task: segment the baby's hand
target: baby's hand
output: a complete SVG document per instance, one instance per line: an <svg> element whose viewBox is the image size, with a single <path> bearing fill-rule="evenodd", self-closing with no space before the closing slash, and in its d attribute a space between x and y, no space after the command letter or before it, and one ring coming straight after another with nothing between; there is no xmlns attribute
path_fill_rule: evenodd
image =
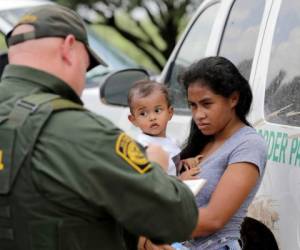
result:
<svg viewBox="0 0 300 250"><path fill-rule="evenodd" d="M203 155L197 155L197 156L181 160L182 165L186 167L187 168L191 169L197 167L198 167L199 163L200 163L202 158L203 158Z"/></svg>
<svg viewBox="0 0 300 250"><path fill-rule="evenodd" d="M186 170L179 175L181 176L177 177L181 180L186 180L197 179L200 177L196 176L201 172L201 168L198 166L191 168L189 168L184 165L183 166Z"/></svg>

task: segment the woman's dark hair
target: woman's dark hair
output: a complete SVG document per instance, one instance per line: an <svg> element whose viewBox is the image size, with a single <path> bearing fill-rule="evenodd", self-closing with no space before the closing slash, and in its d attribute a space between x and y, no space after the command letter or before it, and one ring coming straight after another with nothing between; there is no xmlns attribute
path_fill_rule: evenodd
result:
<svg viewBox="0 0 300 250"><path fill-rule="evenodd" d="M191 84L201 84L206 86L216 94L228 98L235 92L239 92L239 100L235 108L236 114L243 123L250 125L246 118L252 102L252 94L250 86L248 82L241 74L234 64L224 57L214 56L216 57L208 57L200 60L194 63L189 67L186 70L180 77L180 79L186 89L186 93ZM181 158L183 159L196 156L211 139L213 137L204 135L198 128L192 119L190 133L185 146L181 153Z"/></svg>

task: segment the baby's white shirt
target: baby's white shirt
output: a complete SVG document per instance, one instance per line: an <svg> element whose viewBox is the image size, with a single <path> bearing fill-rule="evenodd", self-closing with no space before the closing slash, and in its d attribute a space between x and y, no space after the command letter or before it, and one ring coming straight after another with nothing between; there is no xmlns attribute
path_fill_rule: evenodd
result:
<svg viewBox="0 0 300 250"><path fill-rule="evenodd" d="M176 176L176 168L175 164L173 160L173 157L179 154L181 150L174 140L168 137L160 137L150 136L143 133L139 133L137 137L137 141L142 145L145 147L149 145L150 144L156 144L161 146L165 151L169 153L169 164L167 173L170 175Z"/></svg>

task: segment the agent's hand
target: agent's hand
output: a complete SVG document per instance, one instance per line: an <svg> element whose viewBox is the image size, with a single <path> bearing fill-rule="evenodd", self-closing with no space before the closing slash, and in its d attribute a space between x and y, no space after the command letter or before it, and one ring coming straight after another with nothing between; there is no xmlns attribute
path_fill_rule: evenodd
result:
<svg viewBox="0 0 300 250"><path fill-rule="evenodd" d="M169 159L169 154L165 151L163 150L161 146L155 144L151 144L147 147L146 152L147 156L149 160L155 162L159 164L165 172L167 172Z"/></svg>

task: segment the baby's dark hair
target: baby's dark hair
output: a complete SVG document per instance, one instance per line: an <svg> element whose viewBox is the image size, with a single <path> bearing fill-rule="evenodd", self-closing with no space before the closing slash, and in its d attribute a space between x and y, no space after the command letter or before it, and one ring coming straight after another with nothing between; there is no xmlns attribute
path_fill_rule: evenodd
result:
<svg viewBox="0 0 300 250"><path fill-rule="evenodd" d="M128 95L128 105L130 109L131 113L132 111L132 105L134 97L138 96L139 97L145 97L151 94L156 90L160 91L165 97L168 107L172 106L171 105L171 99L169 89L163 84L155 81L149 80L142 80L135 82L131 88L130 89Z"/></svg>

